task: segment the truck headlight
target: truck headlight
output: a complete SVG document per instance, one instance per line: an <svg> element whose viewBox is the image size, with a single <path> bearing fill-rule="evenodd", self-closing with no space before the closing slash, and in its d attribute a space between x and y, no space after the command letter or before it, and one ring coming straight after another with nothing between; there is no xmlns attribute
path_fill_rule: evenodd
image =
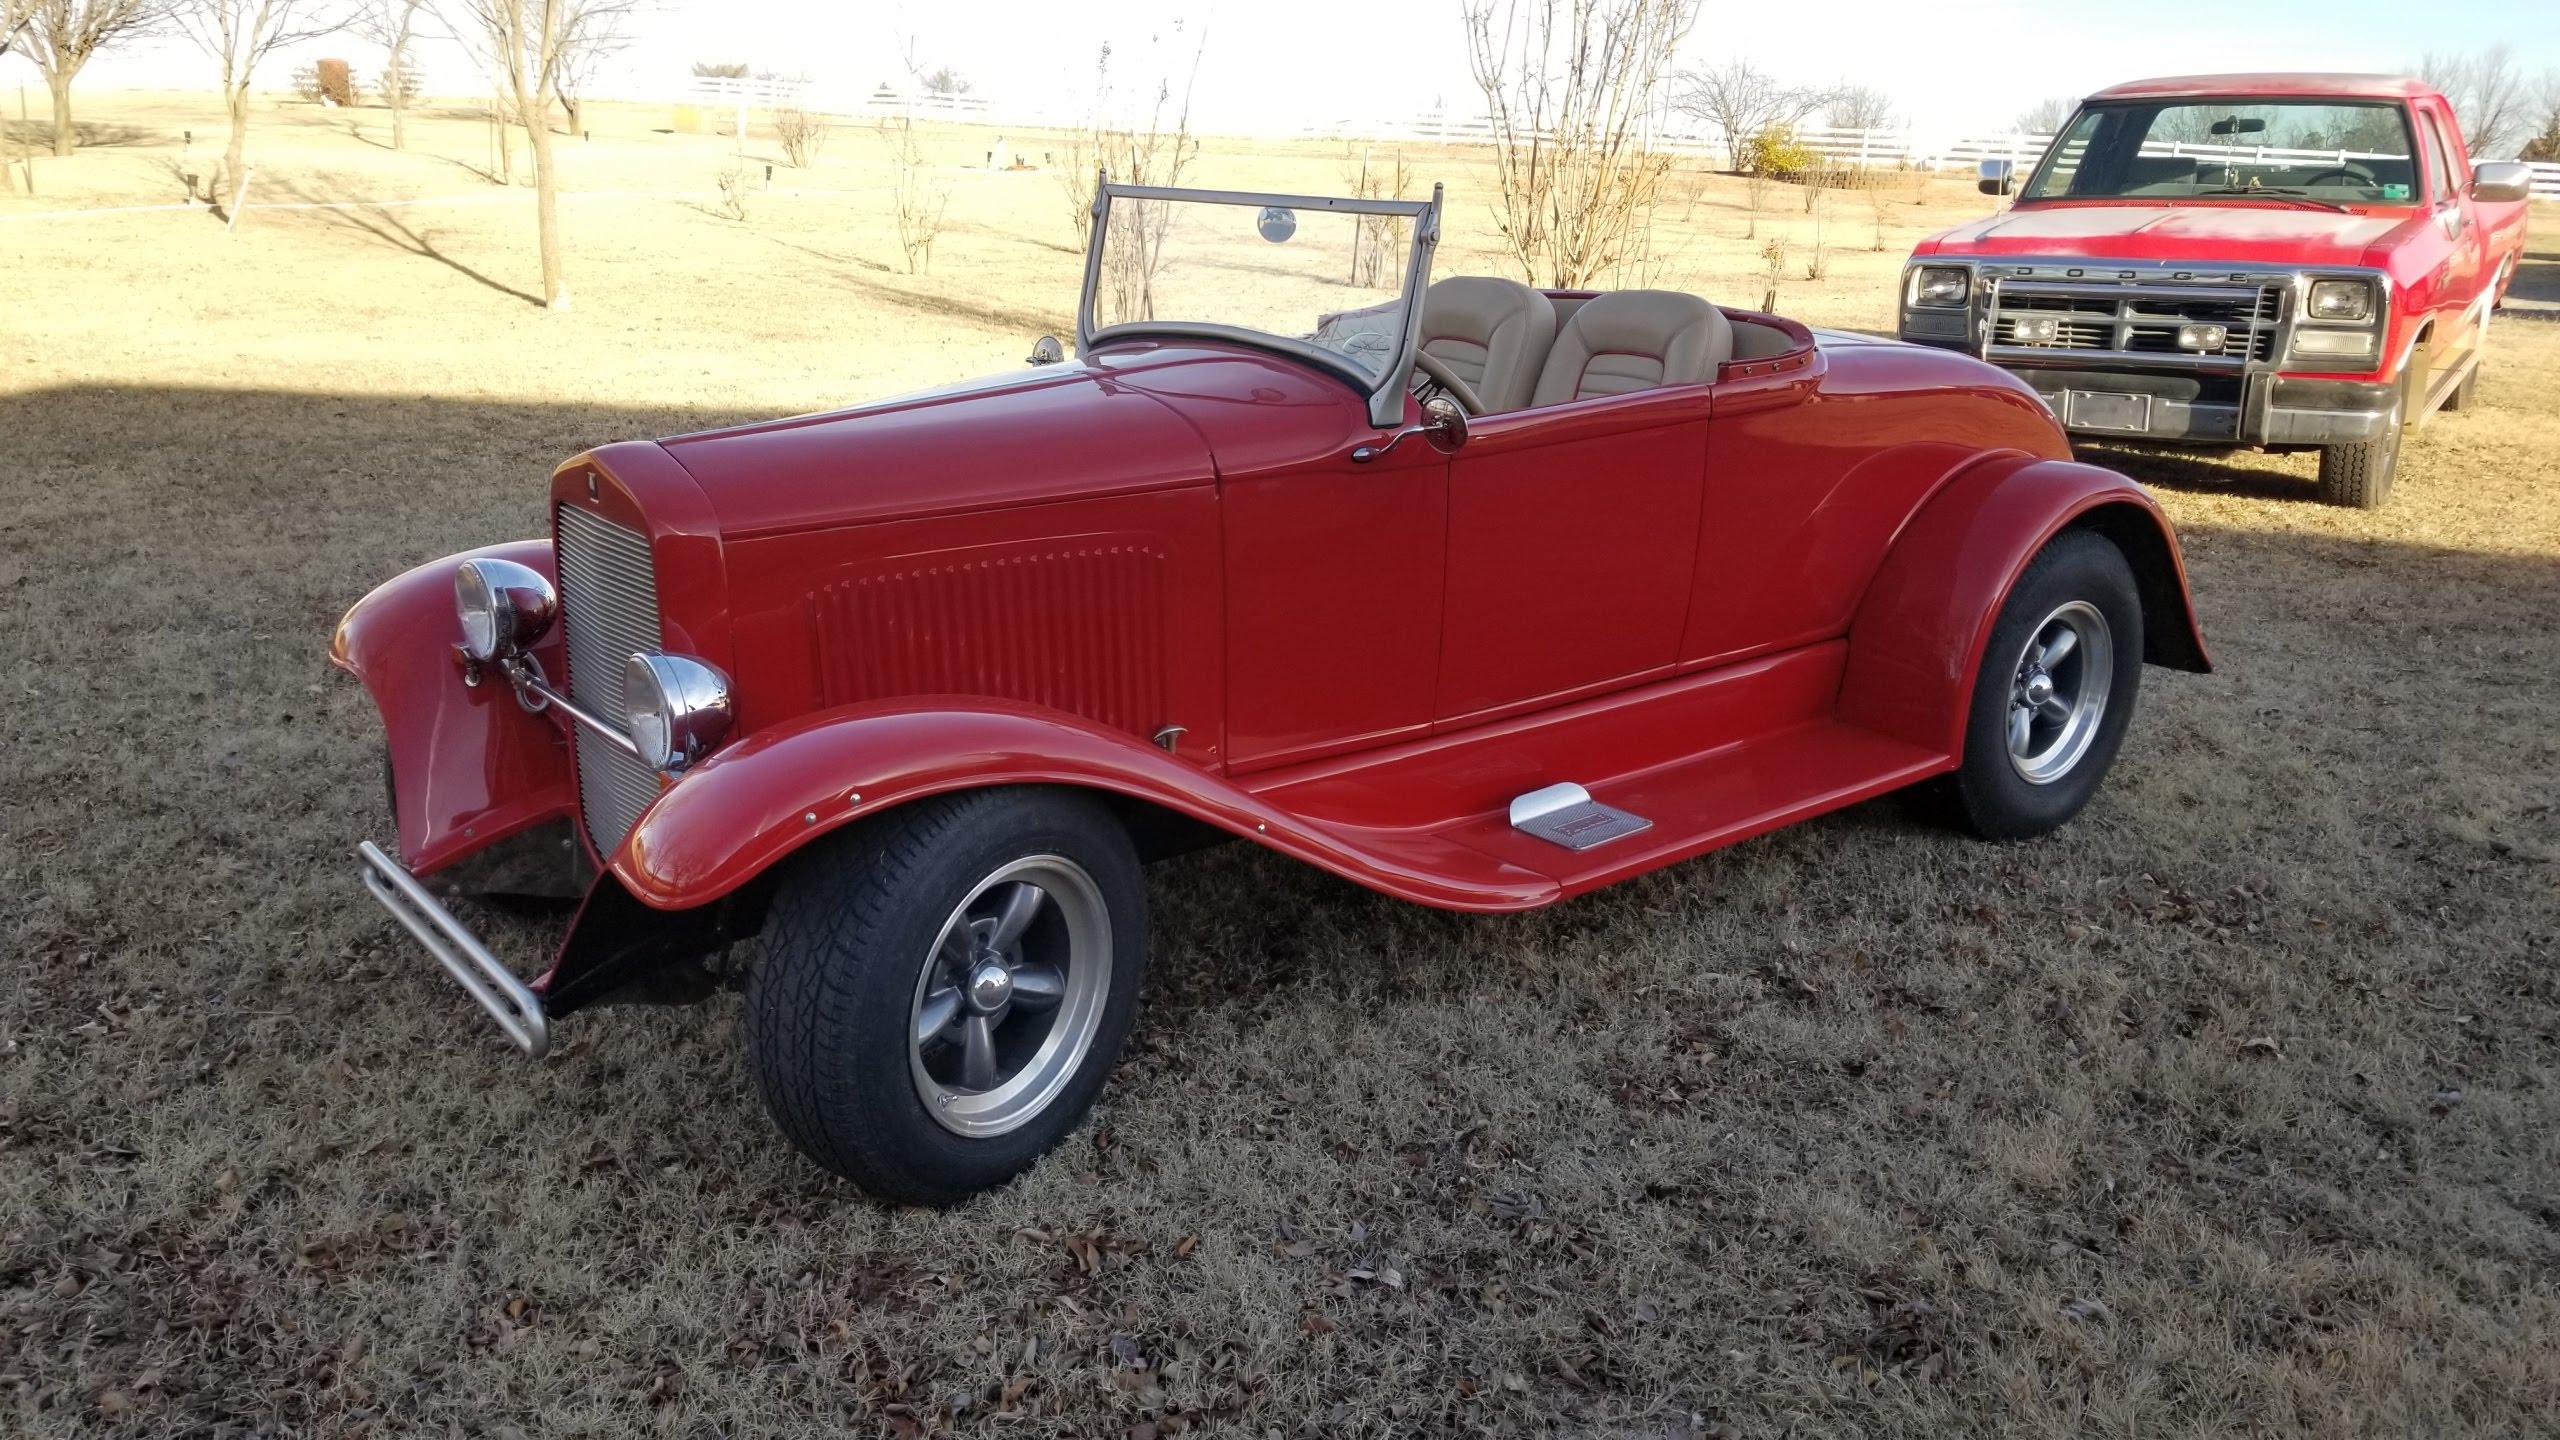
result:
<svg viewBox="0 0 2560 1440"><path fill-rule="evenodd" d="M525 652L546 635L556 616L557 599L551 583L537 571L515 562L481 557L461 563L455 575L456 602L464 653L475 662L488 663Z"/></svg>
<svg viewBox="0 0 2560 1440"><path fill-rule="evenodd" d="M2360 280L2320 280L2311 284L2306 311L2311 318L2326 321L2354 322L2370 319L2373 313L2373 291L2370 283Z"/></svg>
<svg viewBox="0 0 2560 1440"><path fill-rule="evenodd" d="M678 771L709 752L730 727L733 718L729 679L713 666L687 656L637 652L626 663L623 691L625 729L643 763L661 771Z"/></svg>
<svg viewBox="0 0 2560 1440"><path fill-rule="evenodd" d="M1972 287L1972 272L1964 267L1924 266L1914 270L1910 293L1912 305L1946 308L1967 305Z"/></svg>

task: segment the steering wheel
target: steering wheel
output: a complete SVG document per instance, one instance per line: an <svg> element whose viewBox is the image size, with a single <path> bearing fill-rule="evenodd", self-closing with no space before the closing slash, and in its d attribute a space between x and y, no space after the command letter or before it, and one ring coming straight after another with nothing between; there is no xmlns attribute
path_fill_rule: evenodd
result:
<svg viewBox="0 0 2560 1440"><path fill-rule="evenodd" d="M1435 357L1417 350L1414 357L1415 368L1457 404L1470 418L1483 416L1487 409L1469 385L1460 379Z"/></svg>
<svg viewBox="0 0 2560 1440"><path fill-rule="evenodd" d="M2307 176L2301 183L2304 189L2322 183L2336 176L2350 183L2372 188L2378 184L2377 176L2368 168L2353 162L2343 162Z"/></svg>

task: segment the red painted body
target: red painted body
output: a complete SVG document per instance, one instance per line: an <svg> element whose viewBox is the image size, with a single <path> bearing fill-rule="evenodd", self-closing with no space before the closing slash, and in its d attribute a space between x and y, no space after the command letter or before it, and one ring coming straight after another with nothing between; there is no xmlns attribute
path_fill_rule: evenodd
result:
<svg viewBox="0 0 2560 1440"><path fill-rule="evenodd" d="M2268 198L2144 199L2072 198L2022 201L1996 215L1931 236L1915 247L1915 259L2026 257L2183 263L2206 269L2223 264L2369 269L2380 272L2390 289L2390 322L2375 364L2356 368L2285 366L2286 377L2394 381L2423 346L2426 366L2440 375L2468 357L2487 306L2502 298L2521 261L2527 227L2526 201L2481 201L2470 194L2471 162L2457 117L2443 96L2421 82L2376 76L2254 74L2167 78L2119 85L2089 97L2092 104L2115 100L2291 97L2389 102L2405 107L2417 145L2418 190L2407 203L2347 203L2345 215ZM2451 151L2451 166L2439 165L2424 138L2432 127Z"/></svg>
<svg viewBox="0 0 2560 1440"><path fill-rule="evenodd" d="M615 881L658 910L688 910L734 894L819 834L928 794L1016 782L1087 786L1203 821L1386 892L1446 908L1510 911L1567 896L1951 769L1982 638L2012 578L2058 528L2099 522L2131 536L2161 663L2204 668L2173 537L2138 487L2074 463L2050 416L2020 382L1967 358L1732 313L1782 337L1783 352L1728 364L1716 380L1481 418L1454 455L1410 443L1367 465L1349 455L1379 438L1359 394L1306 365L1244 343L1109 344L1076 364L820 417L595 450L555 472L553 504L586 508L648 536L667 648L709 659L731 678L738 721L722 748L669 786L605 861ZM340 663L364 678L387 717L407 864L436 870L508 827L578 811L559 719L522 713L502 686L462 687L447 561L402 577L357 607L340 631ZM1562 779L1653 819L1648 833L1573 853L1511 829L1508 801ZM543 543L506 550L549 568Z"/></svg>

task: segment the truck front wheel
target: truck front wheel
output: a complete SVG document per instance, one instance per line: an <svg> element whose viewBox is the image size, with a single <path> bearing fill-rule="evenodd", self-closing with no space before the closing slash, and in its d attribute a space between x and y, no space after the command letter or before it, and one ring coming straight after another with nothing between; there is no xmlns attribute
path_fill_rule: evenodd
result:
<svg viewBox="0 0 2560 1440"><path fill-rule="evenodd" d="M2326 503L2368 510L2379 508L2389 499L2403 442L2409 388L2405 378L2382 425L2382 433L2374 440L2326 447L2321 450L2318 481L2320 498Z"/></svg>
<svg viewBox="0 0 2560 1440"><path fill-rule="evenodd" d="M1103 805L1070 791L1026 788L968 792L909 805L815 846L795 859L771 902L745 1010L749 1067L774 1123L811 1160L886 1200L949 1205L1018 1174L1080 1123L1109 1075L1133 1018L1145 954L1144 888L1138 856L1122 826Z"/></svg>

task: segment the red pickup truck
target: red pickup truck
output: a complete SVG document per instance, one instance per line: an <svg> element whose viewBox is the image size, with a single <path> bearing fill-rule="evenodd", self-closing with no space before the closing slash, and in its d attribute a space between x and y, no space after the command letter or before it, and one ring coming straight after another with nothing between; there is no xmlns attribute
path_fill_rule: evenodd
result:
<svg viewBox="0 0 2560 1440"><path fill-rule="evenodd" d="M2514 276L2524 244L2530 172L2521 164L2471 162L2452 108L2421 80L2359 75L2267 74L2167 78L2122 84L2090 96L2020 183L2008 160L1983 162L1983 193L2017 197L2006 211L1922 241L1904 274L1899 326L1903 339L1973 353L2026 379L2070 432L2187 444L2320 450L2320 494L2330 502L2372 509L2387 498L2405 433L2470 400L2492 314Z"/></svg>

